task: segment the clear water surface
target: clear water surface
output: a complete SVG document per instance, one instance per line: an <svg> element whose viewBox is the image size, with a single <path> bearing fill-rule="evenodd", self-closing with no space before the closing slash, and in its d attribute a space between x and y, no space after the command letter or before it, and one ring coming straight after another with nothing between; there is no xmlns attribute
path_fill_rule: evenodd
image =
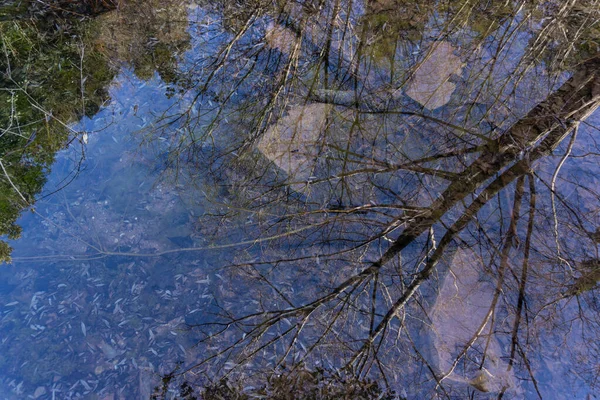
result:
<svg viewBox="0 0 600 400"><path fill-rule="evenodd" d="M598 283L600 276L598 196L600 105L600 7L593 1L468 2L389 1L215 2L171 0L121 3L117 9L86 18L49 14L41 18L58 22L32 27L31 13L0 21L4 54L2 133L2 232L12 261L0 267L0 398L72 399L191 398L225 377L228 396L300 393L340 384L350 398L362 396L348 389L350 383L407 398L597 398L600 388Z"/></svg>

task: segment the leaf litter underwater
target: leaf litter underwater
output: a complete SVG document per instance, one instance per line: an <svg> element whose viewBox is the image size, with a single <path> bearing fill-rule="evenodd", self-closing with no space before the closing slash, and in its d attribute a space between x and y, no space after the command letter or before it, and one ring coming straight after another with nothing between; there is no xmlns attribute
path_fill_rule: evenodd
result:
<svg viewBox="0 0 600 400"><path fill-rule="evenodd" d="M13 260L0 268L0 398L68 399L237 398L584 398L598 392L598 225L600 63L598 22L600 9L593 0L488 3L404 1L205 2L184 0L78 3L49 0L32 5L1 8L0 29L3 52L1 131L0 257Z"/></svg>

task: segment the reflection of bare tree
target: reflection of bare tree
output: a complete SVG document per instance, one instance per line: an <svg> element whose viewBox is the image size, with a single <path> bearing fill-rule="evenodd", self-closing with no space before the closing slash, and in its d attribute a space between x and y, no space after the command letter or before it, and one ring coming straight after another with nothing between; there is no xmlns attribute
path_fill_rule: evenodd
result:
<svg viewBox="0 0 600 400"><path fill-rule="evenodd" d="M535 63L556 20L532 30L520 21L536 17L531 8L516 3L510 14L506 8L484 10L517 17L505 25L490 23L484 30L489 37L456 38L462 22L474 20L470 12L484 12L457 1L446 20L439 19L418 45L400 40L388 63L379 62L376 55L366 50L365 34L355 27L360 13L342 1L317 8L279 9L272 14L260 7L244 22L228 25L237 27L210 62L203 61L209 72L198 78L193 98L171 123L179 124L193 138L173 146L173 154L193 154L193 161L206 164L222 190L206 194L216 202L211 216L201 220L204 233L218 236L234 234L230 227L244 225L243 252L237 252L223 276L229 283L219 288L215 319L199 326L210 355L188 369L246 376L254 365L277 369L290 363L338 367L358 376L376 376L392 387L402 386L449 395L475 389L503 394L541 393L539 381L563 372L549 367L543 346L561 346L551 328L561 330L569 318L580 318L576 325L595 327L592 299L597 276L593 239L595 211L566 199L559 186L595 193L589 181L562 180L552 157L571 133L568 153L574 153L575 134L595 122L586 122L600 104L600 60L597 55L578 61L566 79L553 77ZM571 347L594 350L591 328L582 337L573 339ZM556 10L556 18L567 24L573 5ZM589 31L586 21L598 12L586 7L589 18L578 18L580 32ZM234 138L227 133L244 128L246 134ZM532 339L534 332L548 332L547 338ZM533 43L532 48L519 48L520 39ZM419 55L411 67L406 61L415 51ZM451 68L439 68L442 58L450 60Z"/></svg>
<svg viewBox="0 0 600 400"><path fill-rule="evenodd" d="M452 363L445 361L450 369L441 371L440 381L456 368L460 360L474 348L475 342L486 335L490 321L494 319L508 270L509 256L516 240L520 205L524 189L524 181L521 177L530 172L533 161L549 154L572 129L598 107L600 99L594 88L600 83L597 59L582 65L567 83L491 144L480 156L455 178L429 208L405 220L402 233L380 257L357 274L352 275L327 293L299 306L290 301L285 309L259 312L217 324L223 327L222 332L234 326L240 327L244 334L238 341L219 352L226 354L243 344L245 351L251 351L243 357L252 356L286 337L291 344L299 340L300 334L314 318L324 326L313 347L304 349L304 358L336 328L337 322L345 308L365 302L365 291L373 291L373 306L379 302L377 284L382 268L397 261L396 257L427 231L433 232L433 227L444 215L463 201L489 179L495 177L478 195L447 230L437 245L426 256L420 269L413 272L408 284L397 296L385 314L373 308L369 319L371 328L360 346L348 352L346 365L361 374L378 364L380 350L386 347L393 325L392 321L399 316L420 287L432 275L438 262L448 250L448 248L488 201L518 178L511 223L500 252L496 289L489 294L491 302L473 335L465 338L464 347ZM532 228L527 233L523 274L527 274ZM519 344L517 334L519 324L515 321L510 366L514 364L516 348ZM486 374L474 379L474 386L486 391L490 389ZM481 354L493 357L489 349L498 348L497 344L491 347L489 338ZM280 362L284 361L292 348L290 344ZM522 359L527 363L526 354L521 354ZM523 306L523 293L518 303ZM376 236L388 234L386 229ZM522 309L517 313L517 322L520 318ZM484 371L491 376L489 367ZM501 385L495 390L505 390ZM520 285L526 285L523 277ZM521 152L527 153L521 159ZM465 287L465 291L475 287ZM287 300L280 292L281 298ZM268 335L273 330L273 336Z"/></svg>
<svg viewBox="0 0 600 400"><path fill-rule="evenodd" d="M230 267L219 273L212 319L198 326L205 355L199 363L191 362L187 372L245 377L262 368L280 370L288 364L336 368L359 377L376 377L390 387L406 387L424 395L464 395L474 388L502 395L538 395L565 371L549 364L568 337L569 362L587 366L579 373L588 388L597 385L597 306L594 292L598 278L596 180L582 172L598 154L591 144L597 119L593 114L600 104L600 58L588 50L594 39L590 25L599 12L588 2L571 1L564 5L518 3L484 10L467 2L449 2L446 18L436 12L420 25L425 32L405 41L399 34L393 51L385 44L386 63L382 63L362 19L378 12L362 15L359 6L338 1L295 4L272 9L254 3L218 29L201 29L216 14L206 9L199 14L196 48L205 50L188 70L190 89L174 112L172 108L148 134L148 141L157 133L169 148L170 164L191 189L196 182L214 205L198 222L200 232L219 240L212 250L233 250ZM583 13L570 28L569 46L556 46L556 58L578 53L568 71L556 74L539 63L560 24L572 24L574 12ZM472 26L473 13L502 16L486 27ZM535 19L540 8L554 19Z"/></svg>

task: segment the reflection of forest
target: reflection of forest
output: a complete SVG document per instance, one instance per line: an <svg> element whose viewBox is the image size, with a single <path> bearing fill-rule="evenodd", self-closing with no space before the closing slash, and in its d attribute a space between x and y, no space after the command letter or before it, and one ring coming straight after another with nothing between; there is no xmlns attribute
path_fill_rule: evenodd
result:
<svg viewBox="0 0 600 400"><path fill-rule="evenodd" d="M214 276L197 266L201 261L186 259L194 267L178 269L178 292L208 300L193 314L172 315L157 328L138 321L154 342L189 323L200 342L184 355L186 362L164 381L175 389L176 379L220 382L211 388L243 398L245 392L266 396L278 376L283 386L306 381L311 391L325 381L365 387L374 378L378 383L366 399L393 389L410 398L464 398L488 391L496 397L582 396L597 390L598 340L598 169L596 142L600 96L599 9L594 1L488 2L367 1L363 4L336 0L295 2L198 2L190 9L184 2L128 4L91 22L75 44L67 43L74 65L86 65L85 57L98 57L93 71L72 68L72 94L63 113L34 111L39 128L31 146L32 128L19 138L11 168L28 162L50 168L33 157L42 144L41 128L52 129L53 120L72 121L96 111L116 62L125 61L139 78L149 81L157 74L178 90L169 92L175 104L142 129L144 144L159 147L164 180L173 177L186 199L204 210L202 215L190 214L177 223L194 225L194 238L162 232L179 248L155 253L99 246L74 254L50 254L88 260L122 256L136 260L158 255L218 253ZM108 365L116 350L103 339L94 344ZM31 89L44 93L58 88L50 79ZM121 263L123 276L147 264ZM10 113L5 126L29 127ZM149 278L165 298L171 297L158 278ZM11 216L23 207L16 192ZM141 294L136 275L129 297ZM163 202L153 207L156 214L170 212ZM17 103L20 87L6 92ZM18 82L36 75L35 64ZM272 375L267 385L260 381L264 370ZM11 70L19 74L19 60L15 55ZM54 110L53 103L46 99L40 108ZM22 109L35 109L28 97ZM66 142L66 132L53 153ZM28 196L33 199L43 180Z"/></svg>
<svg viewBox="0 0 600 400"><path fill-rule="evenodd" d="M106 89L116 72L111 61L131 63L142 78L149 78L156 69L167 82L175 79L175 54L183 50L188 39L186 7L178 4L156 11L160 5L136 1L128 3L119 9L91 19L80 20L81 13L94 14L113 9L108 2L68 4L64 7L56 5L30 5L17 10L23 14L13 15L11 20L0 22L3 50L0 101L8 106L0 109L0 151L3 171L0 186L3 196L0 200L0 234L14 240L21 234L16 221L22 209L32 206L43 187L57 151L68 145L76 135L82 141L88 133L72 131L68 126L84 116L92 117L108 98ZM0 260L9 260L11 250L6 242L0 241Z"/></svg>
<svg viewBox="0 0 600 400"><path fill-rule="evenodd" d="M3 104L9 105L0 109L0 124L2 131L0 146L4 171L0 183L3 195L2 199L1 234L7 234L12 240L19 236L20 229L15 222L23 208L33 205L36 196L43 188L45 177L54 161L55 153L65 146L74 132L70 132L68 125L84 115L93 115L106 98L106 93L103 88L110 82L113 74L102 57L93 52L85 53L85 45L78 39L67 40L51 26L47 27L33 23L16 21L1 22L0 28L3 48L1 85L3 89L0 95ZM84 22L71 27L72 33L79 34L83 41L89 33ZM10 257L10 247L3 241L1 259L6 260Z"/></svg>
<svg viewBox="0 0 600 400"><path fill-rule="evenodd" d="M180 0L163 1L126 2L115 12L105 14L99 17L97 37L95 39L96 48L117 62L125 62L133 66L136 75L143 79L149 79L155 71L159 73L161 77L167 84L177 79L176 55L186 50L189 41L187 9L187 2Z"/></svg>

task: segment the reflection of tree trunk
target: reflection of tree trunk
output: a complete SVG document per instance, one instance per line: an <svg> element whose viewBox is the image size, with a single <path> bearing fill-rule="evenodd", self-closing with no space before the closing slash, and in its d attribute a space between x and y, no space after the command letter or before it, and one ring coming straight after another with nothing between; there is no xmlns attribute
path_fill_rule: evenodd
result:
<svg viewBox="0 0 600 400"><path fill-rule="evenodd" d="M328 294L310 303L292 310L286 310L282 315L289 316L299 313L310 312L340 295L347 289L362 282L374 274L443 216L447 212L467 196L475 191L477 187L514 161L518 159L512 166L493 180L466 209L463 214L448 230L425 266L388 311L351 362L367 349L401 308L407 303L424 281L428 279L445 250L455 237L471 220L487 201L517 178L529 172L533 161L550 154L579 122L585 119L600 106L600 56L582 64L568 81L563 84L557 91L533 109L502 136L493 141L486 151L460 174L433 203L428 211L415 217L381 257L360 273L347 279Z"/></svg>
<svg viewBox="0 0 600 400"><path fill-rule="evenodd" d="M347 288L375 273L469 194L473 193L478 186L524 154L525 155L490 183L467 208L459 219L448 229L424 267L416 276L369 335L362 346L351 359L348 365L360 364L359 360L367 355L377 337L384 332L387 326L398 312L404 307L421 285L429 278L446 249L458 233L462 231L483 206L500 191L516 179L530 171L532 162L551 153L577 124L592 114L600 105L600 58L595 58L583 64L561 88L537 106L507 132L494 141L495 146L490 148L460 174L459 178L449 185L442 195L433 203L429 211L414 218L382 257L361 273L349 278L332 293L341 293Z"/></svg>
<svg viewBox="0 0 600 400"><path fill-rule="evenodd" d="M499 186L496 191L507 185L517 177L527 172L529 168L529 163L551 153L578 122L585 119L595 111L600 104L600 56L581 64L570 79L561 86L562 87L533 109L502 136L491 143L488 150L462 172L447 188L431 206L429 212L417 216L406 228L379 260L375 262L371 268L377 270L391 259L438 220L461 200L471 193L481 184L521 156L525 156L509 170L496 179L494 183Z"/></svg>

